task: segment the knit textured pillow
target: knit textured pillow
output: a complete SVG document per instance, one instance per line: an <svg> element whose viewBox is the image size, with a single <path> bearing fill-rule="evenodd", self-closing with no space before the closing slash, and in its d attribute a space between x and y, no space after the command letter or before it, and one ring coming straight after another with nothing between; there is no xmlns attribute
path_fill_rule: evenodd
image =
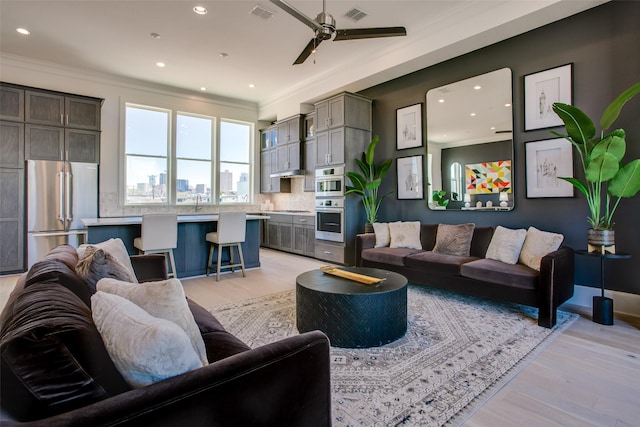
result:
<svg viewBox="0 0 640 427"><path fill-rule="evenodd" d="M492 259L509 264L516 264L518 260L527 231L523 229L509 229L498 225L495 230L485 256L488 259Z"/></svg>
<svg viewBox="0 0 640 427"><path fill-rule="evenodd" d="M433 252L460 256L469 256L471 244L475 227L475 224L471 223L454 225L443 224L439 224L436 235L436 242L433 249Z"/></svg>
<svg viewBox="0 0 640 427"><path fill-rule="evenodd" d="M558 249L565 237L561 234L542 231L531 226L527 231L523 246L519 256L519 262L529 267L539 271L540 269L541 258L545 255Z"/></svg>
<svg viewBox="0 0 640 427"><path fill-rule="evenodd" d="M85 249L76 266L76 272L85 282L92 293L96 293L96 285L99 280L103 278L113 278L124 281L133 282L137 281L135 277L128 268L118 261L116 257L95 246L90 246Z"/></svg>

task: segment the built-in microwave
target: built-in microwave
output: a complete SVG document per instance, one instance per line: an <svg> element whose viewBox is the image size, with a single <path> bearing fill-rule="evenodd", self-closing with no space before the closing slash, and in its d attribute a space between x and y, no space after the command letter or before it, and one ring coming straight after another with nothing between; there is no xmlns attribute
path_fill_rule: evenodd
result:
<svg viewBox="0 0 640 427"><path fill-rule="evenodd" d="M336 167L332 168L316 169L315 180L315 197L340 197L344 196L345 189L344 174L344 167Z"/></svg>

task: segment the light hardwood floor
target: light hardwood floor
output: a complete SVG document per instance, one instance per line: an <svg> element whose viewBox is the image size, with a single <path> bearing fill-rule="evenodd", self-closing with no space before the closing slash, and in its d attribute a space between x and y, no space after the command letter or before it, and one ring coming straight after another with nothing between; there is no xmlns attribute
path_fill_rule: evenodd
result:
<svg viewBox="0 0 640 427"><path fill-rule="evenodd" d="M577 312L582 316L544 349L530 364L477 411L464 425L469 427L490 426L609 426L616 427L640 425L640 318L616 318L614 326L603 326L591 322L589 311L576 307L563 307L563 309ZM185 279L183 284L187 295L206 308L278 292L294 289L296 275L327 264L316 260L261 248L261 269L247 270L245 279L240 272L222 275L219 283L214 276ZM3 306L17 276L0 277L0 306Z"/></svg>

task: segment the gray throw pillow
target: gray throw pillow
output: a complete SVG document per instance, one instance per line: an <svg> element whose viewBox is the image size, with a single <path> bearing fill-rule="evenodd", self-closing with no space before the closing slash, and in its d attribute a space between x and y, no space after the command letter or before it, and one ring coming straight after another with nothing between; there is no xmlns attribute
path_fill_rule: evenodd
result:
<svg viewBox="0 0 640 427"><path fill-rule="evenodd" d="M113 278L128 282L136 282L136 279L126 266L117 260L114 256L95 246L90 246L85 249L76 266L76 272L85 282L92 293L96 293L96 285L99 280L103 278Z"/></svg>
<svg viewBox="0 0 640 427"><path fill-rule="evenodd" d="M454 225L440 224L438 226L436 237L436 242L432 252L461 256L469 256L470 250L475 224L471 223Z"/></svg>
<svg viewBox="0 0 640 427"><path fill-rule="evenodd" d="M492 259L509 264L516 264L518 260L527 232L523 229L511 229L500 226L497 226L486 253L486 259Z"/></svg>

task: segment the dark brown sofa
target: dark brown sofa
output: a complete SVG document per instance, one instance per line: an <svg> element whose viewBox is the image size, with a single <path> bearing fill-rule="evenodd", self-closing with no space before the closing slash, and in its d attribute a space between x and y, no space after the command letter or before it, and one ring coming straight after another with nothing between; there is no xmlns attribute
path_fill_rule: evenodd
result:
<svg viewBox="0 0 640 427"><path fill-rule="evenodd" d="M327 426L331 424L330 410L329 341L323 333L314 331L285 339L253 350L223 328L215 317L190 299L188 304L204 340L209 365L138 389L129 387L111 361L91 318L89 294L73 268L77 261L76 249L65 245L55 249L21 278L2 313L0 334L2 425L99 426L116 425L183 426ZM166 279L166 264L162 255L131 256L132 265L139 281Z"/></svg>
<svg viewBox="0 0 640 427"><path fill-rule="evenodd" d="M573 296L574 284L574 253L571 248L564 246L542 258L540 272L521 264L507 264L503 262L484 258L494 231L494 227L475 227L469 256L465 257L432 252L436 239L438 224L421 224L420 237L422 249L394 248L387 247L375 248L375 233L356 235L356 266L375 267L397 272L404 275L412 283L435 287L497 300L517 303L538 308L538 325L549 328L556 324L556 311L558 306Z"/></svg>

